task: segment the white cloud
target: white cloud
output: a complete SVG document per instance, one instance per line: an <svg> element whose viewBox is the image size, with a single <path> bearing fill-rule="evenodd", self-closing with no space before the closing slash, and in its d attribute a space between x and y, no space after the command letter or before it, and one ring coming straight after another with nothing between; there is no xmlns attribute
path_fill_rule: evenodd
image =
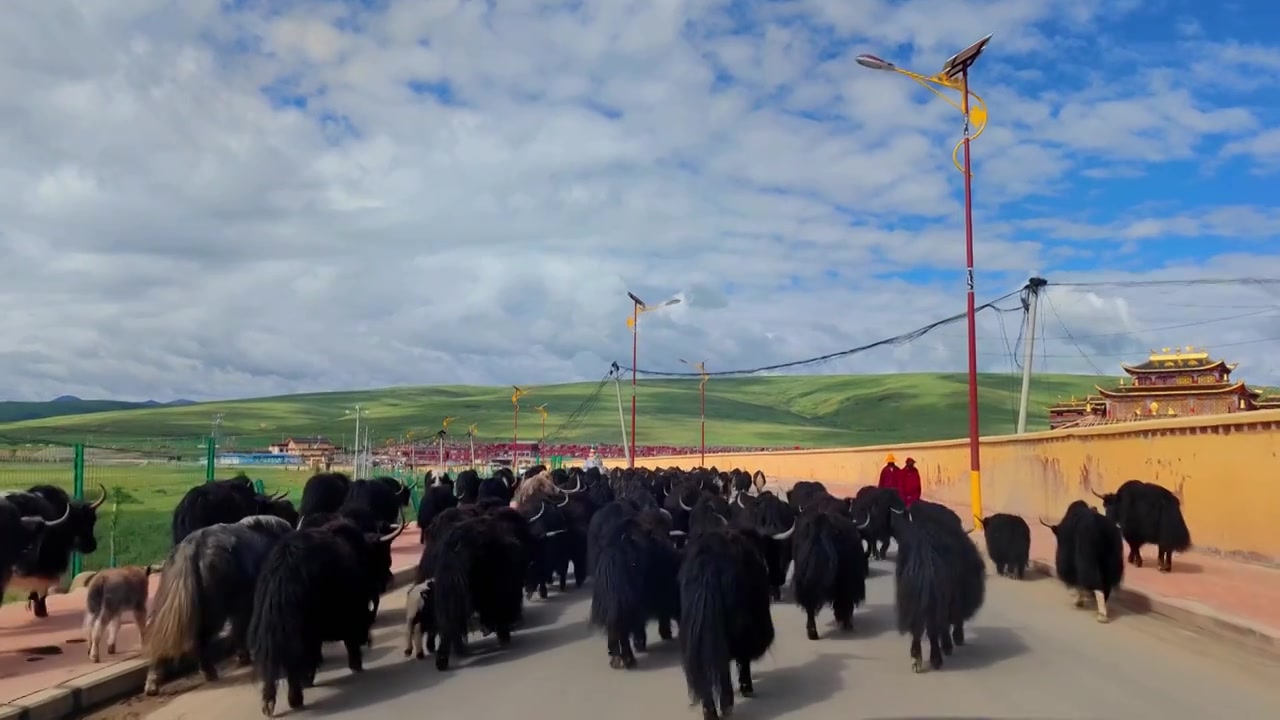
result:
<svg viewBox="0 0 1280 720"><path fill-rule="evenodd" d="M930 69L971 39L996 31L981 90L992 106L992 125L976 143L978 294L985 299L1013 288L1035 267L1058 280L1090 261L1104 269L1078 278L1280 273L1272 247L1169 270L1155 244L1177 239L1269 240L1280 226L1274 207L1135 208L1119 219L1096 220L1074 197L1083 178L1147 177L1221 139L1227 150L1265 158L1267 129L1252 108L1215 106L1185 77L1158 72L1061 89L1038 59L1135 10L1103 2L796 0L759 6L762 31L735 35L742 3L665 0L562 3L388 2L386 11L353 15L340 3L121 0L110 3L15 2L0 25L0 246L8 271L0 292L9 319L0 341L0 396L218 397L405 383L534 383L598 377L628 349L626 289L655 300L678 293L685 302L641 321L641 366L682 370L675 358L694 353L719 368L765 365L855 346L918 327L964 308L960 175L949 161L960 121L954 110L901 77L861 69L852 55L906 46L901 62ZM1105 288L1057 301L1065 322L1087 335L1164 327L1222 311L1173 305L1160 292ZM960 369L964 362L961 328L945 328L917 343L829 364L826 371ZM1207 287L1185 292L1204 306L1278 302L1263 287ZM1201 326L1201 344L1244 342L1264 336L1274 318ZM1265 345L1239 345L1229 354L1251 373L1280 377ZM999 319L982 317L984 367L1004 368ZM1110 335L1090 349L1103 355L1175 341ZM1219 54L1237 65L1264 63L1274 48L1223 46ZM1079 371L1087 363L1063 357L1052 368ZM412 84L449 90L415 95Z"/></svg>

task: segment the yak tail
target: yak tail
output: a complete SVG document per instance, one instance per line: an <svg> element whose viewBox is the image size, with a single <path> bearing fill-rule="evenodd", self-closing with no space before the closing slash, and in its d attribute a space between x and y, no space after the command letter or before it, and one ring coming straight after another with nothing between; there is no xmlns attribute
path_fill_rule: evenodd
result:
<svg viewBox="0 0 1280 720"><path fill-rule="evenodd" d="M682 663L691 702L708 702L719 708L724 706L723 692L727 688L732 691L730 672L730 647L726 624L730 621L730 604L726 595L725 579L711 576L697 576L690 572L681 588L680 642L682 654Z"/></svg>
<svg viewBox="0 0 1280 720"><path fill-rule="evenodd" d="M434 606L435 622L440 643L451 643L456 648L465 647L472 613L469 586L469 571L474 562L473 549L467 541L445 548L440 555L434 576Z"/></svg>
<svg viewBox="0 0 1280 720"><path fill-rule="evenodd" d="M144 641L143 655L153 662L182 657L193 651L200 631L199 624L202 616L203 582L200 568L202 560L200 546L195 543L180 543L174 549L164 566Z"/></svg>
<svg viewBox="0 0 1280 720"><path fill-rule="evenodd" d="M1158 531L1158 544L1161 548L1179 552L1184 552L1191 548L1192 541L1189 529L1178 504L1173 502L1165 502L1160 511Z"/></svg>
<svg viewBox="0 0 1280 720"><path fill-rule="evenodd" d="M307 667L310 659L302 655L307 652L303 641L308 635L304 626L308 600L299 593L315 586L304 563L291 551L295 548L282 544L272 549L264 563L254 590L253 609L247 633L247 644L253 663L255 676L269 686L292 669Z"/></svg>
<svg viewBox="0 0 1280 720"><path fill-rule="evenodd" d="M647 574L645 549L637 546L630 532L621 532L616 534L607 545L599 549L595 561L590 614L590 624L616 633L628 633L644 627L645 617L641 605L645 594L644 581ZM629 519L625 523L634 522Z"/></svg>
<svg viewBox="0 0 1280 720"><path fill-rule="evenodd" d="M825 598L831 598L839 580L840 564L838 529L828 515L819 513L801 519L794 548L794 567L792 579L793 593L798 604L807 609L818 610Z"/></svg>

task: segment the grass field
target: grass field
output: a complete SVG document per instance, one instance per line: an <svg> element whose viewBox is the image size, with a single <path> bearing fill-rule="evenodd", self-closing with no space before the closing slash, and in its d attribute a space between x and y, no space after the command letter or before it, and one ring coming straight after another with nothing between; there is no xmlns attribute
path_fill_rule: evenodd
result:
<svg viewBox="0 0 1280 720"><path fill-rule="evenodd" d="M512 407L508 388L458 387L395 388L356 392L313 394L97 413L0 424L0 490L49 483L71 490L74 477L69 449L42 445L84 443L94 447L139 450L128 461L112 451L91 449L86 462L85 493L91 497L98 482L118 491L119 502L110 499L100 512L98 551L84 559L87 570L108 565L113 534L117 564L158 563L169 547L171 510L187 488L204 481L202 440L215 413L222 413L223 448L256 449L286 436L324 434L339 444L354 432L354 421L343 413L357 403L368 410L365 419L378 439L433 435L445 414L459 417L452 431L476 422L480 440L507 441L511 436ZM912 374L908 375L790 377L717 379L707 384L707 440L709 446L827 447L934 440L964 436L968 427L965 376L957 374ZM639 390L639 444L697 445L699 396L696 381L642 381ZM592 392L595 382L531 388L522 401L521 438L533 439L540 431L534 406L547 403L549 436ZM985 374L979 383L983 434L1011 433L1016 421L1017 378ZM579 425L549 440L581 442L619 442L616 394L610 386ZM1037 429L1048 427L1044 407L1060 396L1083 395L1097 378L1077 376L1037 376L1034 383L1029 427ZM291 489L295 503L308 473L269 467L252 467L248 472L272 491ZM220 467L217 477L229 477L235 470ZM622 387L624 403L629 403L629 387Z"/></svg>
<svg viewBox="0 0 1280 720"><path fill-rule="evenodd" d="M459 437L470 423L478 424L478 440L505 441L513 436L509 387L437 386L299 395L76 415L0 424L0 446L30 443L85 443L101 447L173 448L184 456L198 457L199 438L209 433L213 414L222 413L223 449L257 449L291 435L326 435L339 444L353 436L355 420L345 412L358 403L367 410L365 418L375 439L401 438L411 431L421 437L435 434L446 414L459 418L450 430ZM803 376L714 379L707 385L707 445L825 447L934 440L965 436L967 429L966 378L961 374L900 374L865 376ZM607 386L580 424L559 434L554 431L596 388L596 382L526 388L531 392L521 400L520 437L526 441L540 436L539 417L533 406L546 404L548 441L620 442L615 388ZM643 380L639 387L638 444L694 446L698 441L699 399L696 380ZM1018 378L992 374L979 377L983 435L1009 433L1015 427ZM1046 406L1060 396L1083 395L1099 379L1087 376L1042 375L1034 377L1029 428L1047 428ZM630 387L622 386L623 402L629 404Z"/></svg>

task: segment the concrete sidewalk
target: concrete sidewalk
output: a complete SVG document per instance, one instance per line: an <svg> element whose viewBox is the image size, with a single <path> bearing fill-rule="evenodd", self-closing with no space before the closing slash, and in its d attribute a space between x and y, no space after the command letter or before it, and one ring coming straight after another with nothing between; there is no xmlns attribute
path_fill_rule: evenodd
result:
<svg viewBox="0 0 1280 720"><path fill-rule="evenodd" d="M23 718L47 720L60 719L123 694L140 691L146 663L138 657L140 635L128 615L117 640L117 654L108 657L103 646L102 663L89 662L83 624L86 591L80 589L67 594L48 598L49 617L37 620L20 601L0 608L0 720ZM392 567L396 577L393 588L410 580L421 553L416 525L412 525L396 540L392 550ZM153 575L150 589L153 595L160 579Z"/></svg>
<svg viewBox="0 0 1280 720"><path fill-rule="evenodd" d="M1174 556L1172 573L1161 573L1156 570L1154 546L1146 546L1143 551L1144 565L1141 569L1127 564L1119 600L1132 611L1156 613L1184 625L1247 643L1267 652L1280 654L1280 569L1221 558L1194 551ZM1023 515L1032 531L1031 559L1034 569L1052 576L1056 543L1051 531L1040 524L1037 517ZM824 483L830 492L842 497L855 495L861 485ZM973 524L969 505L946 503L963 518L967 528ZM984 512L993 514L1003 509L987 507ZM791 482L781 481L779 487L789 487ZM984 546L980 538L974 537L980 548ZM1051 523L1061 518L1045 517Z"/></svg>

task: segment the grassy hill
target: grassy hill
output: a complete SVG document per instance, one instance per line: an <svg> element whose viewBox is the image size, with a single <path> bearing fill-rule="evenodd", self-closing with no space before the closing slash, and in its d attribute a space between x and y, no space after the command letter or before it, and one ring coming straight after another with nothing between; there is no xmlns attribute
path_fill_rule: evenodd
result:
<svg viewBox="0 0 1280 720"><path fill-rule="evenodd" d="M508 387L436 386L309 394L124 410L0 423L0 445L84 442L98 447L195 449L199 437L209 434L212 415L222 413L223 447L242 449L259 448L290 435L328 435L336 444L352 435L355 421L345 412L360 403L374 439L435 434L446 414L459 418L451 429L459 437L470 423L478 424L478 440L504 441L512 437L512 406ZM707 445L827 447L958 438L967 434L967 394L964 374L893 374L861 376L803 376L712 379L707 386ZM555 430L593 393L596 382L533 387L521 401L520 438L530 440L539 437L539 416L533 407L546 403L548 441L619 442L620 434L615 388L607 385L580 423L556 435ZM639 389L638 443L694 446L698 443L699 397L696 380L642 380ZM987 373L979 378L983 435L1010 433L1016 424L1018 378ZM1047 429L1046 406L1061 396L1083 396L1098 379L1091 376L1041 375L1034 377L1028 428ZM623 402L629 417L630 388L623 384Z"/></svg>

